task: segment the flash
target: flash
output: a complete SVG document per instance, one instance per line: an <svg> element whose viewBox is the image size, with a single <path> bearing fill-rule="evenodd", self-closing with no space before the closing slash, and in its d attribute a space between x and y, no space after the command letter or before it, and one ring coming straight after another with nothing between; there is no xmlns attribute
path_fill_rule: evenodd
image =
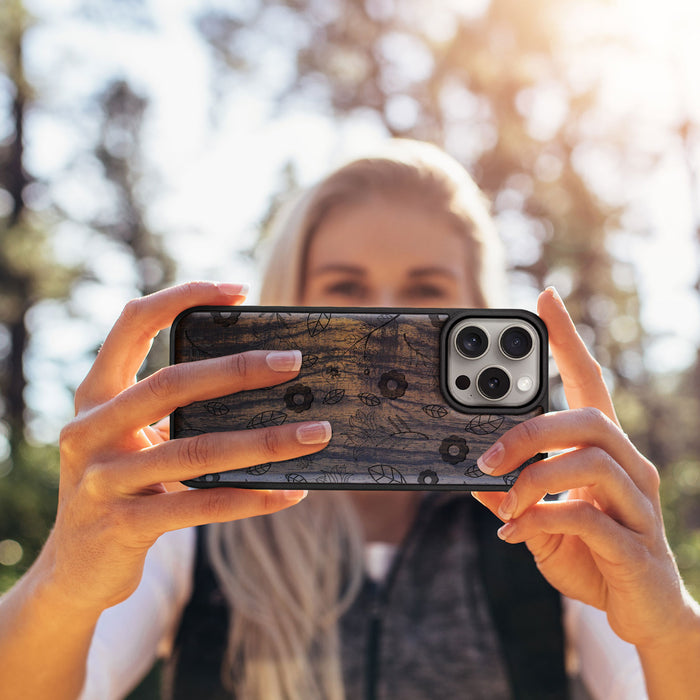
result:
<svg viewBox="0 0 700 700"><path fill-rule="evenodd" d="M523 392L527 392L531 389L533 385L533 381L531 377L527 376L523 376L518 379L517 383L517 387L519 391Z"/></svg>

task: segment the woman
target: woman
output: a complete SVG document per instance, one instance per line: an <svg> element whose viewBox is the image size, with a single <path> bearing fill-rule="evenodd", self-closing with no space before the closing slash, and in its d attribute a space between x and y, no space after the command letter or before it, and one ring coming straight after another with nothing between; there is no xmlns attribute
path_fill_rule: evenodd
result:
<svg viewBox="0 0 700 700"><path fill-rule="evenodd" d="M89 648L86 696L110 697L99 681L130 673L123 690L145 670L158 644L178 627L175 656L168 673L176 697L193 677L197 688L208 675L213 698L227 685L240 697L355 697L366 691L381 697L433 697L441 683L471 697L507 697L516 692L512 647L497 628L498 609L487 602L500 576L485 579L478 565L491 550L471 526L472 498L460 497L437 503L414 492L314 494L296 507L304 492L259 492L218 489L183 491L176 482L196 475L312 453L326 446L332 429L327 423L298 423L242 433L225 433L167 442L153 424L190 401L293 380L299 370L299 353L256 353L168 368L137 383L133 379L156 331L169 325L180 310L197 304L240 304L246 291L239 285L195 283L131 302L117 322L76 396L76 416L61 437L62 468L57 523L35 565L0 605L0 674L10 697L76 697L84 683ZM525 470L509 493L476 495L505 522L498 536L509 543L525 542L543 575L561 593L603 610L614 632L637 647L650 697L693 697L699 682L700 614L684 589L665 539L658 498L658 474L621 432L597 363L588 354L555 292L542 293L537 309L548 327L552 351L562 376L571 410L540 416L507 433L480 461L482 471L503 474L537 452L564 451ZM349 164L308 193L288 215L275 240L263 290L263 303L395 306L481 306L496 303L492 283L502 290L497 242L478 191L458 164L427 145L400 142L385 156ZM418 574L431 551L430 524L445 507L459 527L453 549L436 561L446 575L426 578L435 605L422 609L429 592L417 591L407 575L390 624L417 636L396 635L396 648L385 649L390 629L360 648L375 622L366 592L403 572L409 542ZM189 588L195 537L190 529L166 535L154 546L142 579L145 554L163 532L211 522L220 522L199 539L194 587ZM438 642L426 628L456 641L428 665L423 662ZM539 502L543 494L569 491L560 502ZM464 638L465 618L479 634ZM107 613L94 634L102 610L125 600ZM512 571L500 561L501 582ZM364 568L377 583L364 582ZM543 634L534 626L530 642ZM409 627L418 618L426 627ZM545 600L539 583L532 587Z"/></svg>

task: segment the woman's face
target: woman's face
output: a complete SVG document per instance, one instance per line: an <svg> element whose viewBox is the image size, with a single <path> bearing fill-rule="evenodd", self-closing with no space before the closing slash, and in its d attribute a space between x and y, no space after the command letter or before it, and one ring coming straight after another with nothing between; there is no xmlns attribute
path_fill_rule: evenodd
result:
<svg viewBox="0 0 700 700"><path fill-rule="evenodd" d="M470 265L465 241L449 224L420 206L389 199L376 198L364 203L337 207L331 210L318 227L309 247L301 304L327 306L435 307L476 306L471 281L468 276Z"/></svg>

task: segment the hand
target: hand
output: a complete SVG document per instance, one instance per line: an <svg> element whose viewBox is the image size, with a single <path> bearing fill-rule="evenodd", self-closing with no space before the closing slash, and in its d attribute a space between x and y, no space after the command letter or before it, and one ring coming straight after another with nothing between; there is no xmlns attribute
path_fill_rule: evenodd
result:
<svg viewBox="0 0 700 700"><path fill-rule="evenodd" d="M641 455L620 428L600 368L584 346L560 298L552 288L539 295L538 312L547 325L552 353L560 372L570 410L547 414L527 421L510 430L484 456L479 466L487 473L500 474L510 471L538 452L564 451L525 468L508 494L482 493L474 495L507 523L499 531L499 536L508 542L526 542L541 572L560 592L606 611L612 628L620 637L641 647L671 641L695 619L688 596L685 592L664 532L659 495L659 477L654 465ZM540 502L545 493L567 493L560 501Z"/></svg>
<svg viewBox="0 0 700 700"><path fill-rule="evenodd" d="M301 360L298 351L284 353L252 352L167 367L138 382L134 379L158 330L169 326L179 312L193 305L239 304L244 298L241 286L193 282L129 302L107 338L89 374L76 392L76 418L61 432L61 473L57 520L42 557L54 588L65 592L66 599L87 610L101 610L126 598L138 585L146 552L159 536L166 531L216 521L227 521L277 511L300 501L306 492L216 488L197 490L168 489L165 485L212 472L301 456L323 448L331 436L328 423L299 423L255 430L208 434L171 441L164 440L162 419L179 406L208 398L284 382L296 377Z"/></svg>

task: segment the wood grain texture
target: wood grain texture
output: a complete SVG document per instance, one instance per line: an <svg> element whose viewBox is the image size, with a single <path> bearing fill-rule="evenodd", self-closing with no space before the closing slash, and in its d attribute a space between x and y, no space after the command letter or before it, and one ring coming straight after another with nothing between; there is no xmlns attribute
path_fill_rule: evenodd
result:
<svg viewBox="0 0 700 700"><path fill-rule="evenodd" d="M301 372L293 381L278 386L219 397L177 409L172 417L172 437L187 437L210 431L246 430L296 421L330 420L334 434L326 449L306 457L209 475L186 483L195 486L227 485L266 488L289 488L470 489L479 490L506 489L517 478L517 471L502 477L488 477L477 468L476 459L508 428L545 410L547 397L526 414L480 414L459 412L446 401L440 389L440 341L442 328L457 313L387 312L296 310L263 311L252 306L239 309L209 309L187 313L174 324L171 353L173 361L191 361L256 349L273 350L301 349L303 356Z"/></svg>

